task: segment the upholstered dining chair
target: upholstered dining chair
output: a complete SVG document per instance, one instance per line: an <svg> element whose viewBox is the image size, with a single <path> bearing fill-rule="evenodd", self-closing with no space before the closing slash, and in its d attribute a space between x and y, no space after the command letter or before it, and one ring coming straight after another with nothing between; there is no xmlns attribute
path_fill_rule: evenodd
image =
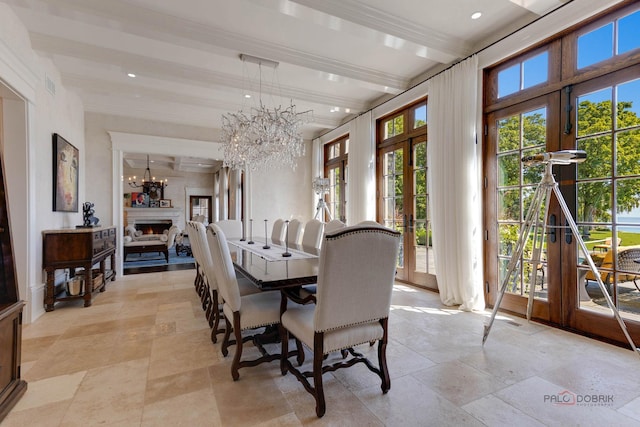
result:
<svg viewBox="0 0 640 427"><path fill-rule="evenodd" d="M325 234L332 233L332 232L345 227L345 224L341 221L337 219L334 219L324 225L324 232Z"/></svg>
<svg viewBox="0 0 640 427"><path fill-rule="evenodd" d="M201 239L200 228L203 228L203 224L195 221L188 221L186 225L193 256L195 260L196 272L196 276L194 280L194 285L196 292L200 298L203 310L205 311L205 316L211 328L215 323L214 304L214 299L217 293L215 288L212 290L207 277L205 273L204 266L202 244ZM212 340L216 338L212 331Z"/></svg>
<svg viewBox="0 0 640 427"><path fill-rule="evenodd" d="M242 238L243 234L242 229L242 222L239 220L221 220L214 223L219 226L223 231L227 239L238 239Z"/></svg>
<svg viewBox="0 0 640 427"><path fill-rule="evenodd" d="M235 344L235 353L231 368L231 374L234 381L239 379L239 368L254 366L262 363L280 359L280 354L268 354L260 342L260 334L243 337L242 331L258 329L280 324L280 306L281 300L279 292L271 291L262 292L243 296L240 292L230 252L224 232L216 225L212 224L207 230L207 239L216 265L215 272L219 293L222 297L223 305L222 310L226 323L226 328L221 350L223 355L227 357L229 345ZM251 340L261 353L261 357L253 360L242 360L243 344ZM233 331L235 340L230 340L230 332Z"/></svg>
<svg viewBox="0 0 640 427"><path fill-rule="evenodd" d="M281 324L282 345L281 370L283 375L290 371L316 399L316 416L323 417L326 409L322 378L323 373L361 363L380 377L382 392L386 393L390 388L390 380L386 361L387 329L392 290L400 241L400 233L383 227L355 226L344 228L333 233L325 234L320 252L316 304L300 305L288 304L283 292ZM291 335L313 351L312 371L300 372L288 359L288 342ZM378 367L374 366L364 355L355 351L354 346L378 341ZM351 355L349 359L323 366L323 357L338 350ZM307 379L313 377L313 386Z"/></svg>
<svg viewBox="0 0 640 427"><path fill-rule="evenodd" d="M285 225L285 239L289 246L296 246L300 244L303 233L303 224L297 219L293 219L289 222L288 231Z"/></svg>
<svg viewBox="0 0 640 427"><path fill-rule="evenodd" d="M218 287L214 270L216 267L214 264L211 252L206 235L206 228L203 223L197 222L191 222L191 226L189 235L192 246L192 251L200 266L203 285L202 290L203 308L206 312L206 317L212 329L211 334L211 339L213 343L217 342L217 335L225 330L218 327L221 319L220 314L220 301ZM239 287L241 294L259 293L259 289L246 279L239 280Z"/></svg>
<svg viewBox="0 0 640 427"><path fill-rule="evenodd" d="M319 249L321 240L324 230L324 224L320 221L316 219L312 219L305 224L302 240L302 246L305 251L310 248Z"/></svg>
<svg viewBox="0 0 640 427"><path fill-rule="evenodd" d="M274 244L284 244L285 240L284 233L285 235L285 224L284 220L280 219L275 219L274 223L272 228L271 239Z"/></svg>

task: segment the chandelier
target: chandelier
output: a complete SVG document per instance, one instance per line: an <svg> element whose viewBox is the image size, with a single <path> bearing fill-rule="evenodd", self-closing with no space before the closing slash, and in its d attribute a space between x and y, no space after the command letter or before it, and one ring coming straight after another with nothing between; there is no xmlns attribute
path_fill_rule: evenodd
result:
<svg viewBox="0 0 640 427"><path fill-rule="evenodd" d="M149 164L149 155L147 155L147 166L144 173L142 181L139 184L136 180L136 176L130 177L128 179L128 183L130 187L135 188L142 188L144 193L148 193L150 198L150 199L154 200L163 198L164 190L168 185L168 181L167 179L156 181L156 178L151 175Z"/></svg>
<svg viewBox="0 0 640 427"><path fill-rule="evenodd" d="M243 169L258 170L274 164L288 166L295 169L297 158L305 154L304 142L301 133L301 127L308 112L298 113L292 102L286 109L281 106L270 109L262 103L262 77L261 68L263 64L276 69L278 62L241 54L240 59L244 62L258 63L260 71L260 97L259 106L251 108L247 114L241 110L236 113L229 113L222 115L222 141L224 145L224 160L223 165L232 169Z"/></svg>
<svg viewBox="0 0 640 427"><path fill-rule="evenodd" d="M327 178L323 178L319 176L312 181L312 185L314 192L318 195L328 194L330 190L330 180Z"/></svg>

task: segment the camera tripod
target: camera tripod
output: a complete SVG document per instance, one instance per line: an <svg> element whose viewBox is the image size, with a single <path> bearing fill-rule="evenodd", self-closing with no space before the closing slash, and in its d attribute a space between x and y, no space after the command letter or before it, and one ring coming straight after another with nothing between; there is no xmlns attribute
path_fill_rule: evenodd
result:
<svg viewBox="0 0 640 427"><path fill-rule="evenodd" d="M540 154L523 158L522 161L526 164L545 164L544 174L535 191L518 239L511 257L507 266L507 270L504 278L488 324L484 326L483 346L487 339L505 292L509 284L513 283L512 288L514 288L518 279L519 266L524 249L530 234L533 233L533 242L531 265L536 266L540 264L540 258L547 228L566 228L562 226L547 225L551 193L555 195L566 221L584 256L590 270L593 274L606 301L633 351L640 356L640 352L629 334L625 324L607 291L605 285L581 236L575 221L561 193L552 173L553 164L564 165L583 162L586 158L586 152L579 150L566 150L557 152ZM530 286L526 317L530 320L533 306L537 269L531 267Z"/></svg>
<svg viewBox="0 0 640 427"><path fill-rule="evenodd" d="M322 197L320 197L317 204L316 211L314 218L315 219L317 219L320 214L324 211L327 215L330 221L331 220L333 219L328 207L325 201ZM322 220L322 217L319 219Z"/></svg>

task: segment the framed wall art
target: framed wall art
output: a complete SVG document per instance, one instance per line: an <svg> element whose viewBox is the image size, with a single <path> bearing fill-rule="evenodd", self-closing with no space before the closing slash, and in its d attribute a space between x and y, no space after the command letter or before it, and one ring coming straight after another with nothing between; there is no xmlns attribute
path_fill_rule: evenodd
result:
<svg viewBox="0 0 640 427"><path fill-rule="evenodd" d="M170 208L171 206L171 200L169 199L161 199L160 202L160 207L163 208Z"/></svg>
<svg viewBox="0 0 640 427"><path fill-rule="evenodd" d="M79 150L71 144L64 138L55 132L52 137L53 147L53 211L68 212L78 212L78 192L79 170Z"/></svg>
<svg viewBox="0 0 640 427"><path fill-rule="evenodd" d="M149 197L147 193L137 192L132 192L131 195L131 201L132 199L131 206L134 207L149 207Z"/></svg>

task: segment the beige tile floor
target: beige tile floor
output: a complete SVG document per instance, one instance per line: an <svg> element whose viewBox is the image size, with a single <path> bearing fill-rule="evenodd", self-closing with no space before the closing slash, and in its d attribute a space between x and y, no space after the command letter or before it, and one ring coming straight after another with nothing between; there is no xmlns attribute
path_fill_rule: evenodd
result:
<svg viewBox="0 0 640 427"><path fill-rule="evenodd" d="M489 314L461 312L441 305L437 294L399 285L395 286L390 323L389 366L392 380L390 393L382 395L378 379L361 365L325 375L327 413L321 420L315 417L313 399L291 375L281 376L277 362L240 370L240 380L233 383L230 373L231 357L222 357L219 344L211 344L208 326L193 287L193 270L126 276L110 284L106 292L97 295L91 308L83 308L79 302L62 305L23 329L22 373L29 389L0 426L295 426L302 425L369 426L555 426L640 426L640 358L628 350L516 318L500 315L485 346L481 345L483 326ZM575 399L564 405L548 401L559 396ZM375 349L364 345L361 350L375 356ZM607 402L593 404L594 396Z"/></svg>

